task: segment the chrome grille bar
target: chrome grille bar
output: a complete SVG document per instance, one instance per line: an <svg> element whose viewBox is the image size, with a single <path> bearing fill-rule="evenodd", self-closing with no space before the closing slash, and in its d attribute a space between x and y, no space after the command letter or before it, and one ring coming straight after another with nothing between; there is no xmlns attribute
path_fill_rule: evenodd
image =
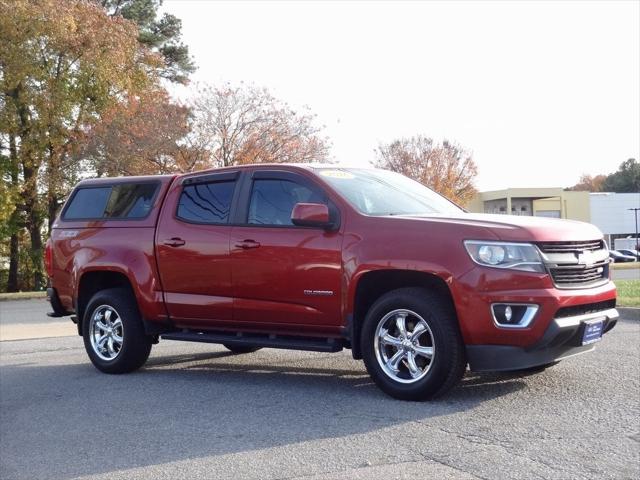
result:
<svg viewBox="0 0 640 480"><path fill-rule="evenodd" d="M562 253L588 251L596 251L604 248L603 241L601 240L594 241L566 242L541 242L537 244L541 251L545 253Z"/></svg>

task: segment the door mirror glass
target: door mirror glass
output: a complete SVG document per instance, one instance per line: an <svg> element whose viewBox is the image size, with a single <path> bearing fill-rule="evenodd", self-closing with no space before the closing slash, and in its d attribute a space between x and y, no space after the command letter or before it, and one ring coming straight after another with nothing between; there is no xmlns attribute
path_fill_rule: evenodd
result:
<svg viewBox="0 0 640 480"><path fill-rule="evenodd" d="M327 228L332 226L330 219L329 209L327 205L316 203L296 203L292 211L291 218L292 223L297 226L311 226Z"/></svg>

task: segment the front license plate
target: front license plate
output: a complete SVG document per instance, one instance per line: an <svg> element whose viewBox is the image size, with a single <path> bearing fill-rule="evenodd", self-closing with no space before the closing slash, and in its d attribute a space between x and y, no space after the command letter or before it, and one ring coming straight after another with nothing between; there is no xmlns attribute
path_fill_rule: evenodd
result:
<svg viewBox="0 0 640 480"><path fill-rule="evenodd" d="M601 340L603 331L604 322L602 319L597 321L585 322L585 323L582 341L582 345L585 345L597 342L597 341Z"/></svg>

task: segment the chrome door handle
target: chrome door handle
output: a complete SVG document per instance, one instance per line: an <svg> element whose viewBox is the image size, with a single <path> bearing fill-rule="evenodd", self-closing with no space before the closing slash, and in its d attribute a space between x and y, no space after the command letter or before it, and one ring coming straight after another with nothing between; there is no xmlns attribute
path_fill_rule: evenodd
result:
<svg viewBox="0 0 640 480"><path fill-rule="evenodd" d="M185 245L186 242L182 239L177 237L173 237L173 238L165 240L162 244L173 247L177 247Z"/></svg>
<svg viewBox="0 0 640 480"><path fill-rule="evenodd" d="M253 240L245 240L237 243L236 242L235 247L243 249L247 249L256 248L260 247L260 243Z"/></svg>

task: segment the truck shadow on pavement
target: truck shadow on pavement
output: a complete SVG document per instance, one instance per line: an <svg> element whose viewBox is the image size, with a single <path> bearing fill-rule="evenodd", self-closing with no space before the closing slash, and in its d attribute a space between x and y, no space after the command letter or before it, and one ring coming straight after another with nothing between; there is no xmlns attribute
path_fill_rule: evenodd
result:
<svg viewBox="0 0 640 480"><path fill-rule="evenodd" d="M361 362L355 361L347 354L276 353L270 349L246 355L234 355L220 351L173 355L154 354L144 369L129 375L105 375L97 372L79 352L74 354L72 364L15 364L2 367L1 423L3 450L0 472L3 478L73 478L172 462L281 447L301 442L363 434L415 421L428 429L433 419L473 409L480 404L521 390L527 384L522 375L477 375L468 373L462 383L442 399L424 403L402 402L386 396L370 380ZM24 451L39 452L36 456L25 456Z"/></svg>
<svg viewBox="0 0 640 480"><path fill-rule="evenodd" d="M323 368L312 366L319 361L320 357L310 357L307 362L295 364L248 362L242 364L220 361L212 362L208 360L243 358L228 352L186 354L160 357L149 361L146 366L146 370L168 372L197 372L224 375L225 381L237 381L244 382L258 375L269 375L283 378L276 378L277 382L282 382L284 378L291 380L288 387L295 388L297 383L309 380L312 385L322 391L326 383L318 378L324 378L331 382L342 384L342 388L355 389L365 387L366 396L381 397L407 405L437 405L455 398L464 399L474 404L513 392L525 387L524 378L534 374L522 372L485 373L481 374L467 371L460 384L442 398L429 402L406 402L390 399L375 386L361 361L348 361L354 365L348 369L343 368L344 356L331 368ZM324 360L337 358L333 355L322 355Z"/></svg>

